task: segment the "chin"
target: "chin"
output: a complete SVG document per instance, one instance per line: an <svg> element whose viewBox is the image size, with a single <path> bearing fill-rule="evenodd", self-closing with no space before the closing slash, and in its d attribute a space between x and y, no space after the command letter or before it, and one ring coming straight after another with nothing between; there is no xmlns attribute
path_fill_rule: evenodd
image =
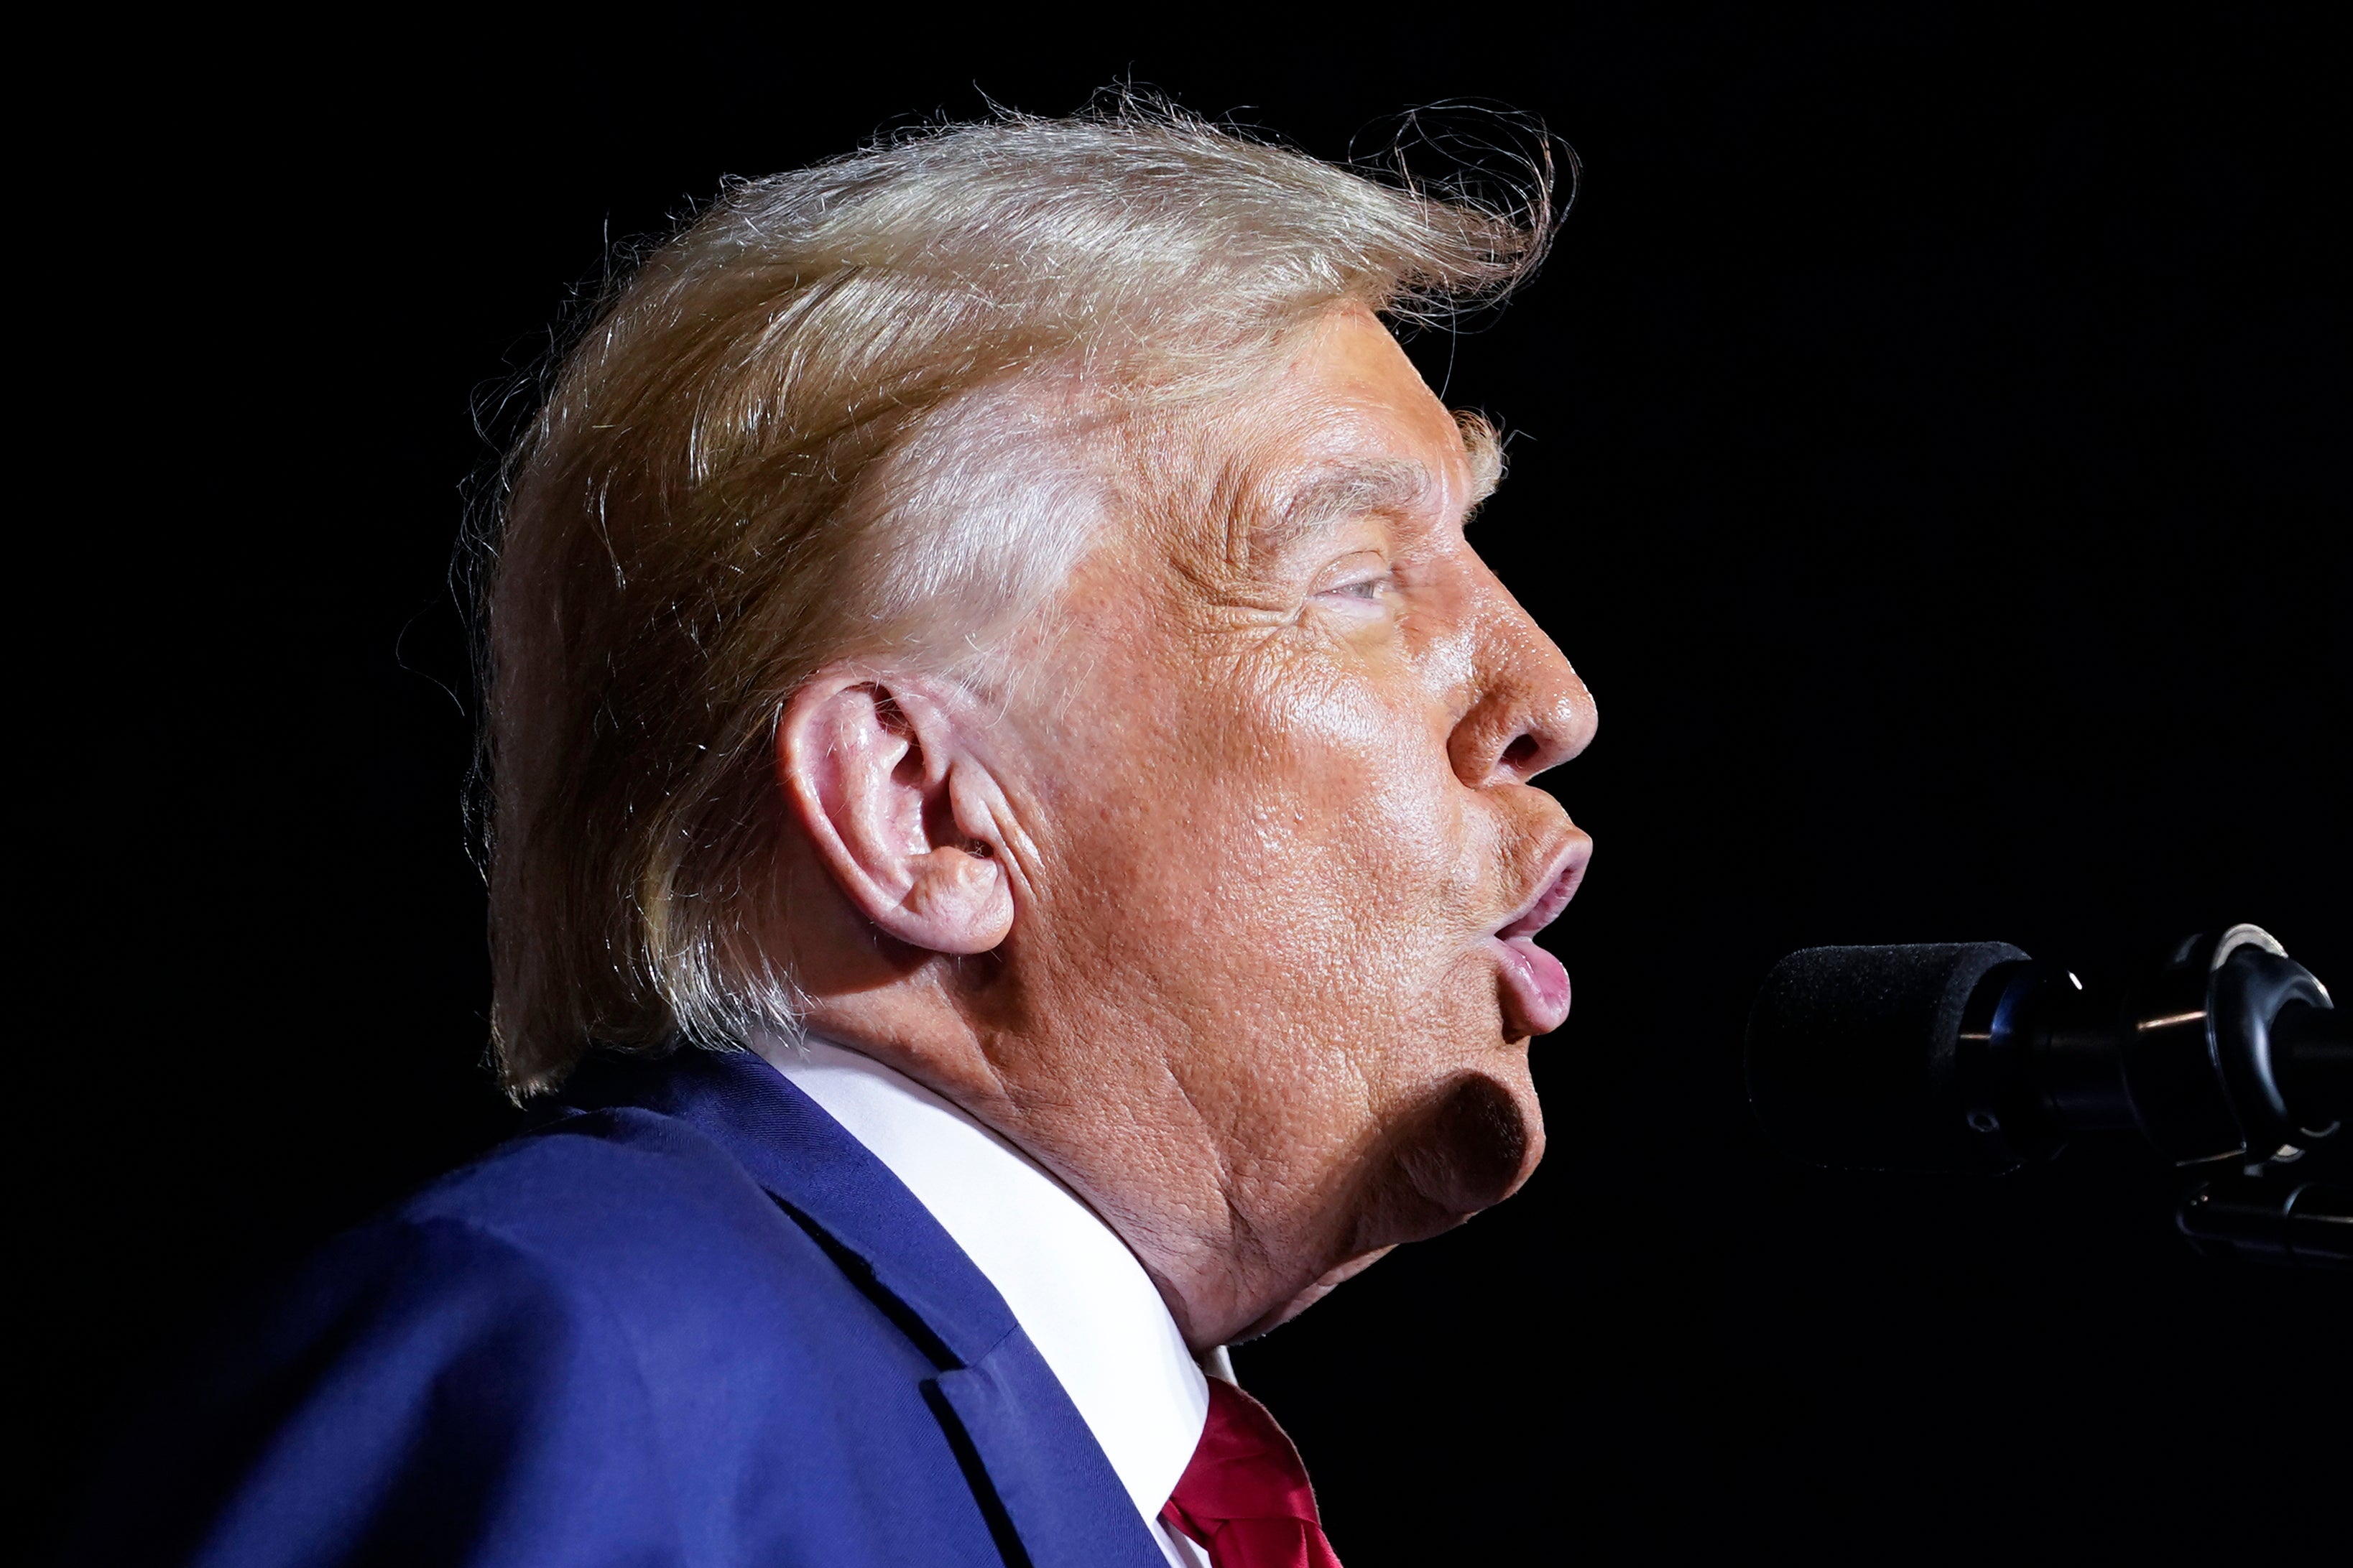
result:
<svg viewBox="0 0 2353 1568"><path fill-rule="evenodd" d="M1392 1120L1382 1142L1383 1153L1345 1248L1345 1258L1233 1336L1233 1343L1253 1339L1296 1317L1399 1245L1444 1233L1512 1194L1524 1184L1543 1155L1544 1133L1540 1111L1524 1073L1514 1086L1483 1072L1465 1071L1435 1085L1412 1110Z"/></svg>
<svg viewBox="0 0 2353 1568"><path fill-rule="evenodd" d="M1388 1120L1382 1166L1355 1231L1351 1255L1372 1255L1399 1243L1423 1239L1452 1228L1517 1192L1541 1161L1545 1138L1541 1112L1525 1070L1502 1078L1485 1071L1467 1070L1433 1084L1411 1109Z"/></svg>
<svg viewBox="0 0 2353 1568"><path fill-rule="evenodd" d="M1462 1072L1437 1086L1405 1125L1395 1158L1409 1191L1434 1215L1445 1217L1431 1232L1452 1226L1517 1192L1542 1157L1544 1135L1541 1115L1524 1073L1509 1085L1486 1072Z"/></svg>

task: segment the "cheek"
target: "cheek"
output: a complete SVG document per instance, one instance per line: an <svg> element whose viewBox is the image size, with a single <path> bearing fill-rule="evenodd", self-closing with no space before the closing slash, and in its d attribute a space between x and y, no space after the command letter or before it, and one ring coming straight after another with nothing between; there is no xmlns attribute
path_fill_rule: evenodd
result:
<svg viewBox="0 0 2353 1568"><path fill-rule="evenodd" d="M1421 693L1316 671L1315 678L1266 682L1258 702L1237 705L1248 721L1236 727L1253 748L1235 778L1254 802L1266 894L1325 924L1329 940L1342 949L1429 961L1435 947L1457 948L1477 919L1492 850L1485 824L1450 770L1443 721Z"/></svg>
<svg viewBox="0 0 2353 1568"><path fill-rule="evenodd" d="M1144 908L1172 954L1185 954L1179 982L1227 992L1222 1005L1252 1013L1269 1028L1307 1028L1378 1057L1375 1037L1431 1015L1440 996L1461 989L1493 856L1485 827L1449 768L1442 729L1414 698L1325 671L1277 666L1166 696L1167 724L1145 812L1120 826L1140 836L1132 843Z"/></svg>
<svg viewBox="0 0 2353 1568"><path fill-rule="evenodd" d="M1499 1036L1492 969L1477 942L1494 897L1495 827L1451 773L1443 718L1421 691L1265 653L1221 661L1140 639L1104 642L1040 742L1038 794L1045 923L1064 990L1093 996L1096 1029L1149 1026L1187 1037L1187 1053L1230 1082L1278 1076L1293 1111L1339 1097L1380 1115Z"/></svg>

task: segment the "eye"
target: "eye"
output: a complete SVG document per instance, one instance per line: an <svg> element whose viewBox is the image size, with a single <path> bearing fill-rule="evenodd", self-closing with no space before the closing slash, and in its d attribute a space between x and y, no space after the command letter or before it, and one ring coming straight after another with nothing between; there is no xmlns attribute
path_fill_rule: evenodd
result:
<svg viewBox="0 0 2353 1568"><path fill-rule="evenodd" d="M1377 605L1396 586L1396 580L1386 561L1377 552L1360 552L1330 563L1321 574L1314 595L1320 599L1345 601L1359 605Z"/></svg>

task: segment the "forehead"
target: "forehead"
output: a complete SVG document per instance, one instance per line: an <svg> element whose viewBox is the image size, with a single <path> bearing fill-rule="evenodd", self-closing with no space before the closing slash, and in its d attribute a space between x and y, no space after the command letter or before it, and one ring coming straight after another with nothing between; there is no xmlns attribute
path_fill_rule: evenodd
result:
<svg viewBox="0 0 2353 1568"><path fill-rule="evenodd" d="M1377 512L1438 517L1467 511L1485 489L1465 447L1461 431L1388 332L1367 311L1335 311L1307 330L1285 366L1239 419L1234 456L1240 467L1233 496L1242 522L1266 544L1269 535L1293 537L1336 516Z"/></svg>
<svg viewBox="0 0 2353 1568"><path fill-rule="evenodd" d="M1206 569L1247 572L1324 525L1353 517L1388 516L1443 531L1460 522L1493 486L1496 469L1489 442L1466 447L1464 430L1428 387L1395 340L1369 311L1346 306L1299 329L1271 367L1245 389L1209 403L1111 423L1106 429L1124 450L1122 510L1129 525L1111 536L1188 576Z"/></svg>
<svg viewBox="0 0 2353 1568"><path fill-rule="evenodd" d="M1461 440L1454 422L1392 336L1370 313L1354 306L1327 314L1302 333L1295 350L1271 388L1267 404L1304 457L1351 455L1377 462L1385 455L1395 461L1430 463L1461 457Z"/></svg>

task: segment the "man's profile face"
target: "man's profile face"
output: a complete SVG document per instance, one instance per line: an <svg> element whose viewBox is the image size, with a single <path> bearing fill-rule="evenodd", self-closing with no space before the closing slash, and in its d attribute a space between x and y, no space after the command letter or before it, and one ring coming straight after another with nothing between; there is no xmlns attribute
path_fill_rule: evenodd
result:
<svg viewBox="0 0 2353 1568"><path fill-rule="evenodd" d="M1064 1172L1100 1202L1148 1192L1158 1210L1116 1215L1124 1235L1211 1234L1283 1277L1273 1313L1236 1301L1228 1322L1193 1289L1196 1342L1222 1342L1312 1300L1318 1279L1378 1249L1442 1229L1514 1191L1540 1158L1544 1131L1527 1067L1528 1041L1566 1016L1567 978L1525 938L1573 892L1588 841L1530 777L1582 749L1595 726L1591 700L1563 657L1477 558L1462 531L1481 480L1457 426L1371 315L1345 310L1312 327L1263 396L1198 417L1186 437L1164 437L1155 466L1190 476L1137 505L1074 576L1042 678L1025 684L991 749L1022 837L1023 903L1004 955L1020 985L991 992L1004 1036L1025 1043L998 1068L1029 1116L1051 1120L1060 1082L1136 1079L1122 1100L1187 1125L1100 1129L1068 1144L1105 1168ZM1195 1169L1119 1169L1173 1145L1214 1152Z"/></svg>

